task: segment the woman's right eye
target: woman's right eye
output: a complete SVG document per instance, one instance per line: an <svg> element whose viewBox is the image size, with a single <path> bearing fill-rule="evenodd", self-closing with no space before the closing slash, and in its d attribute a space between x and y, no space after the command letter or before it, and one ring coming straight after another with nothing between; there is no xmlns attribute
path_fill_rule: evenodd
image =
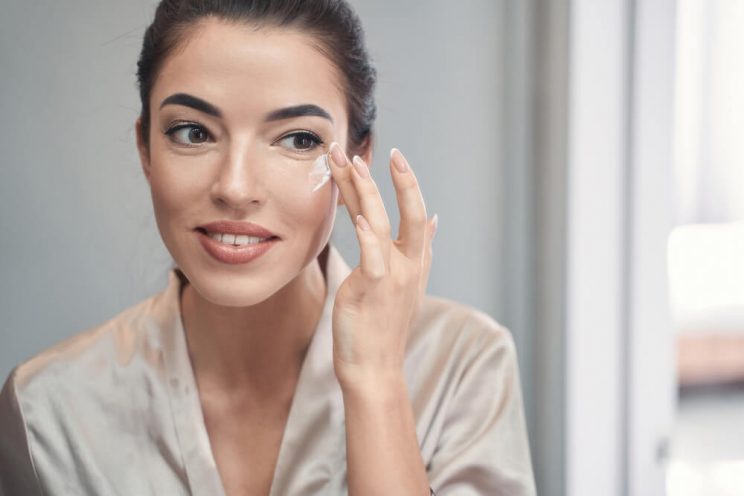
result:
<svg viewBox="0 0 744 496"><path fill-rule="evenodd" d="M188 146L194 146L206 142L209 137L209 133L202 126L195 124L180 124L172 127L165 132L173 142Z"/></svg>

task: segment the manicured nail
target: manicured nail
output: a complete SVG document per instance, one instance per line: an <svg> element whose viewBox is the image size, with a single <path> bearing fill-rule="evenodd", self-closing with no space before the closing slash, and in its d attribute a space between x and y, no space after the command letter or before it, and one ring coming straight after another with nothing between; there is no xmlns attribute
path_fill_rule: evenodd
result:
<svg viewBox="0 0 744 496"><path fill-rule="evenodd" d="M369 178L369 173L368 168L359 156L355 155L352 161L355 168L359 175L364 178Z"/></svg>
<svg viewBox="0 0 744 496"><path fill-rule="evenodd" d="M367 221L363 216L362 214L358 214L356 218L357 226L358 224L361 228L361 229L365 231L370 231L371 227Z"/></svg>
<svg viewBox="0 0 744 496"><path fill-rule="evenodd" d="M432 221L433 228L432 235L432 240L437 231L438 221L438 214L434 214Z"/></svg>
<svg viewBox="0 0 744 496"><path fill-rule="evenodd" d="M408 166L405 159L402 154L396 147L391 150L391 158L395 167L399 172L404 173L408 170Z"/></svg>
<svg viewBox="0 0 744 496"><path fill-rule="evenodd" d="M335 165L340 168L347 166L347 161L345 155L342 150L340 146L337 142L333 142L330 147L330 151L331 157Z"/></svg>

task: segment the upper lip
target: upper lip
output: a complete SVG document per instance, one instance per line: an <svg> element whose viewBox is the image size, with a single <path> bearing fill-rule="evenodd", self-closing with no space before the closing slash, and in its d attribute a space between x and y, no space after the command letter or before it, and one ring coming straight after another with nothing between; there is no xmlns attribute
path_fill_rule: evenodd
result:
<svg viewBox="0 0 744 496"><path fill-rule="evenodd" d="M220 220L198 226L197 229L207 230L210 233L223 233L239 235L246 235L254 237L264 238L279 237L262 226L253 223L225 220Z"/></svg>

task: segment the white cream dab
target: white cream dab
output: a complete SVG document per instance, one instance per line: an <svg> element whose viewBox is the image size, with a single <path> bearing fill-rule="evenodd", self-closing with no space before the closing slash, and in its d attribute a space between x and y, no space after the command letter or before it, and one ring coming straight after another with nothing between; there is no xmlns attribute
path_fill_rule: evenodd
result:
<svg viewBox="0 0 744 496"><path fill-rule="evenodd" d="M309 174L309 183L315 185L312 191L315 192L327 182L332 176L330 167L328 163L328 154L326 153L319 156L315 161L312 169Z"/></svg>

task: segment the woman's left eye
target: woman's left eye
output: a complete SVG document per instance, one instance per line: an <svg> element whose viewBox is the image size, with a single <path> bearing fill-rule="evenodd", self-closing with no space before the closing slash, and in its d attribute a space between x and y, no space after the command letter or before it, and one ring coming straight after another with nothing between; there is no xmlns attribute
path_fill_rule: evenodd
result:
<svg viewBox="0 0 744 496"><path fill-rule="evenodd" d="M295 132L285 136L276 142L286 149L293 151L306 152L314 149L324 143L318 136L313 133L305 131L300 132Z"/></svg>

